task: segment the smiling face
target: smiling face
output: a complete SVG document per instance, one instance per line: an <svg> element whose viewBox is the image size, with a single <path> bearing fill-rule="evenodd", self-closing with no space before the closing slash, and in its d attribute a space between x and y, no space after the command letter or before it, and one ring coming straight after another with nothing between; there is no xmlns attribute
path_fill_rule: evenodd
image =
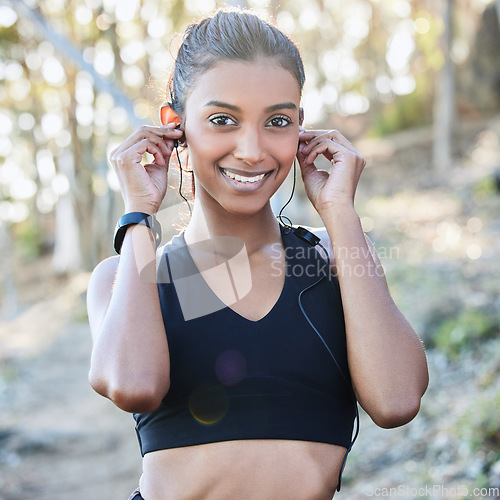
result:
<svg viewBox="0 0 500 500"><path fill-rule="evenodd" d="M299 113L300 87L294 76L272 59L263 59L256 62L220 62L200 76L186 101L183 126L191 164L195 175L196 201L237 214L251 214L263 209L287 176L297 151L299 132Z"/></svg>

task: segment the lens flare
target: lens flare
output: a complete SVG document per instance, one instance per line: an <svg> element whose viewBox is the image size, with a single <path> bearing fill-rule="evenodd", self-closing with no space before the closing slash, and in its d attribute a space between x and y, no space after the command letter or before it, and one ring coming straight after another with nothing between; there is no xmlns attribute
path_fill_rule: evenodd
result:
<svg viewBox="0 0 500 500"><path fill-rule="evenodd" d="M201 387L191 394L189 398L189 408L193 418L203 425L211 425L215 424L223 419L227 412L229 407L229 399L224 389L221 385L215 385L211 386L205 386Z"/></svg>
<svg viewBox="0 0 500 500"><path fill-rule="evenodd" d="M222 384L230 386L236 384L242 380L246 374L247 366L245 358L239 351L232 349L223 352L217 359L215 367L215 370L217 377Z"/></svg>

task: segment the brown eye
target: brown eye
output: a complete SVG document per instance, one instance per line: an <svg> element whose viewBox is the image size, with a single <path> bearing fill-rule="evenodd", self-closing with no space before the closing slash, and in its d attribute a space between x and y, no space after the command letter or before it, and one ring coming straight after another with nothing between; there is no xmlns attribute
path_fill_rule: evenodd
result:
<svg viewBox="0 0 500 500"><path fill-rule="evenodd" d="M288 118L282 116L278 116L271 119L271 120L267 123L273 127L282 128L283 128L292 123Z"/></svg>
<svg viewBox="0 0 500 500"><path fill-rule="evenodd" d="M209 119L210 123L211 123L216 126L223 126L234 125L236 124L234 120L230 117L226 115L218 115Z"/></svg>

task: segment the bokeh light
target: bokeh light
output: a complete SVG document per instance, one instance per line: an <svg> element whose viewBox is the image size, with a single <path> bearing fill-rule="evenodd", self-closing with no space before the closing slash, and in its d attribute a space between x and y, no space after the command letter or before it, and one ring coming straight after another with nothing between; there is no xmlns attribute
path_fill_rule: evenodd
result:
<svg viewBox="0 0 500 500"><path fill-rule="evenodd" d="M206 425L214 425L222 420L226 414L229 408L229 399L225 390L221 385L214 385L200 388L193 392L189 398L189 409L194 419L201 424Z"/></svg>
<svg viewBox="0 0 500 500"><path fill-rule="evenodd" d="M8 28L15 24L18 18L16 11L6 5L0 5L0 27Z"/></svg>

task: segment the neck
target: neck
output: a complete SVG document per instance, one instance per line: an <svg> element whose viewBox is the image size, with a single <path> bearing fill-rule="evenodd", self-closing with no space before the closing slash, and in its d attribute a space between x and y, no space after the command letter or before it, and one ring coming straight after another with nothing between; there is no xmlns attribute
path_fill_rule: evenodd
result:
<svg viewBox="0 0 500 500"><path fill-rule="evenodd" d="M242 214L232 213L224 209L219 205L213 207L208 203L204 203L198 195L195 200L191 219L185 231L185 240L189 244L207 240L213 240L218 236L229 236L240 238L244 242L249 255L266 245L275 242L281 238L278 220L273 212L269 200L261 210L250 214ZM223 254L225 250L218 248L217 253Z"/></svg>

